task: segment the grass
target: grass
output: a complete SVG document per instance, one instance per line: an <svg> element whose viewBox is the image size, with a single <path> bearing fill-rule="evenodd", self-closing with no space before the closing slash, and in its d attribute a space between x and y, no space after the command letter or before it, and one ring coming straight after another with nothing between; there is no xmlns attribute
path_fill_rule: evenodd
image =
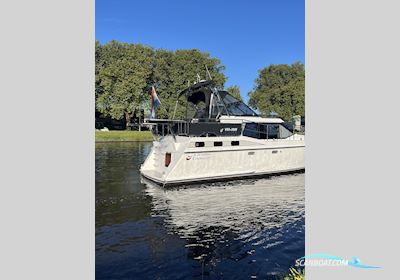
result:
<svg viewBox="0 0 400 280"><path fill-rule="evenodd" d="M95 141L98 142L121 142L128 141L126 142L141 141L152 141L153 137L150 131L96 131L95 134Z"/></svg>
<svg viewBox="0 0 400 280"><path fill-rule="evenodd" d="M295 269L290 267L289 272L283 279L284 280L305 280L305 271L298 271Z"/></svg>

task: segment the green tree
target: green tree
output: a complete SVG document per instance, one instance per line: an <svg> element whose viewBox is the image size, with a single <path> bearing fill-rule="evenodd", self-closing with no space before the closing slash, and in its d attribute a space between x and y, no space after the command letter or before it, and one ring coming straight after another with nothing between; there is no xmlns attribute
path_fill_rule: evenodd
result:
<svg viewBox="0 0 400 280"><path fill-rule="evenodd" d="M153 59L153 49L139 44L132 44L120 43L116 41L113 41L101 47L101 57L98 71L96 81L98 84L96 91L97 95L96 100L96 106L98 111L115 119L121 119L125 117L126 121L127 129L130 129L131 121L132 116L138 111L146 96L145 93L149 91Z"/></svg>
<svg viewBox="0 0 400 280"><path fill-rule="evenodd" d="M249 105L253 108L259 110L260 113L265 116L272 112L276 112L282 119L289 120L295 115L305 116L304 104L305 96L305 74L304 65L298 62L291 65L283 64L275 65L271 65L259 71L259 75L255 82L254 90L249 93Z"/></svg>
<svg viewBox="0 0 400 280"><path fill-rule="evenodd" d="M236 85L232 85L234 86L231 86L226 89L232 96L241 101L243 101L243 100L240 93L240 88Z"/></svg>
<svg viewBox="0 0 400 280"><path fill-rule="evenodd" d="M157 118L186 118L186 103L182 100L178 102L175 113L176 101L179 93L190 85L197 81L199 75L201 79L209 79L206 67L212 78L216 83L218 88L223 88L226 78L223 72L224 68L219 59L211 57L208 53L202 52L196 49L171 51L162 49L154 49L138 44L130 44L113 41L103 45L96 41L95 49L96 69L95 67L96 81L95 94L97 110L105 115L115 119L125 118L129 129L131 117L141 109L148 109L150 105L151 86L154 85L162 105L157 110Z"/></svg>
<svg viewBox="0 0 400 280"><path fill-rule="evenodd" d="M104 59L103 58L102 46L99 41L96 41L95 44L95 98L97 98L103 91L102 86L101 88L100 76L99 74L100 70L103 66Z"/></svg>

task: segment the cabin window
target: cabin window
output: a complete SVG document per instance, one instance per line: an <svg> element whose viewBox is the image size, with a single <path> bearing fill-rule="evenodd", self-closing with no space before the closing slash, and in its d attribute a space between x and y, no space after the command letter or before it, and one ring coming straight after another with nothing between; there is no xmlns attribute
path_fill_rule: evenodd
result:
<svg viewBox="0 0 400 280"><path fill-rule="evenodd" d="M251 123L247 123L243 131L243 136L246 136L258 139L282 139L287 138L293 134L287 129L287 128L280 124L263 124Z"/></svg>
<svg viewBox="0 0 400 280"><path fill-rule="evenodd" d="M239 141L231 141L231 145L234 146L239 146Z"/></svg>
<svg viewBox="0 0 400 280"><path fill-rule="evenodd" d="M195 142L195 147L204 147L205 145L205 143L203 142Z"/></svg>
<svg viewBox="0 0 400 280"><path fill-rule="evenodd" d="M214 142L214 146L223 146L223 142L217 141L219 142Z"/></svg>
<svg viewBox="0 0 400 280"><path fill-rule="evenodd" d="M261 124L259 128L260 132L260 136L259 139L268 139L268 125L266 124Z"/></svg>
<svg viewBox="0 0 400 280"><path fill-rule="evenodd" d="M279 124L268 124L267 127L267 138L270 139L279 139Z"/></svg>
<svg viewBox="0 0 400 280"><path fill-rule="evenodd" d="M247 123L243 132L243 135L246 136L254 138L259 138L259 135L257 123Z"/></svg>
<svg viewBox="0 0 400 280"><path fill-rule="evenodd" d="M279 137L282 139L290 137L290 136L294 134L292 132L293 130L293 126L290 132L289 128L288 130L287 124L283 123L285 124L280 125L279 130Z"/></svg>

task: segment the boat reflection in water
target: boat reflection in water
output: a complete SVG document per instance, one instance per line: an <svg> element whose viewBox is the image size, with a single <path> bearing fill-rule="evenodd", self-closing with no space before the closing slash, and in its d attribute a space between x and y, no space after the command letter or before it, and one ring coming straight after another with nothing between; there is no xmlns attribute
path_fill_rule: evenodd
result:
<svg viewBox="0 0 400 280"><path fill-rule="evenodd" d="M177 234L186 241L186 246L189 258L200 261L203 267L203 274L212 278L224 276L231 278L242 276L265 279L281 275L286 272L289 267L294 265L295 259L304 255L304 173L258 179L244 180L168 188L164 188L142 178L147 187L145 191L152 198L152 217L163 217L167 230L172 234Z"/></svg>

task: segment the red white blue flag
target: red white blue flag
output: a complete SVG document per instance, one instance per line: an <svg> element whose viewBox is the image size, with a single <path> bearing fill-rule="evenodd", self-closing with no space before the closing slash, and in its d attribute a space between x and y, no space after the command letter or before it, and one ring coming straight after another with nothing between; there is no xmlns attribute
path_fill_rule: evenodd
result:
<svg viewBox="0 0 400 280"><path fill-rule="evenodd" d="M159 99L155 90L154 86L152 86L151 99L151 116L149 116L153 119L156 118L155 113L156 109L161 105L161 103Z"/></svg>

